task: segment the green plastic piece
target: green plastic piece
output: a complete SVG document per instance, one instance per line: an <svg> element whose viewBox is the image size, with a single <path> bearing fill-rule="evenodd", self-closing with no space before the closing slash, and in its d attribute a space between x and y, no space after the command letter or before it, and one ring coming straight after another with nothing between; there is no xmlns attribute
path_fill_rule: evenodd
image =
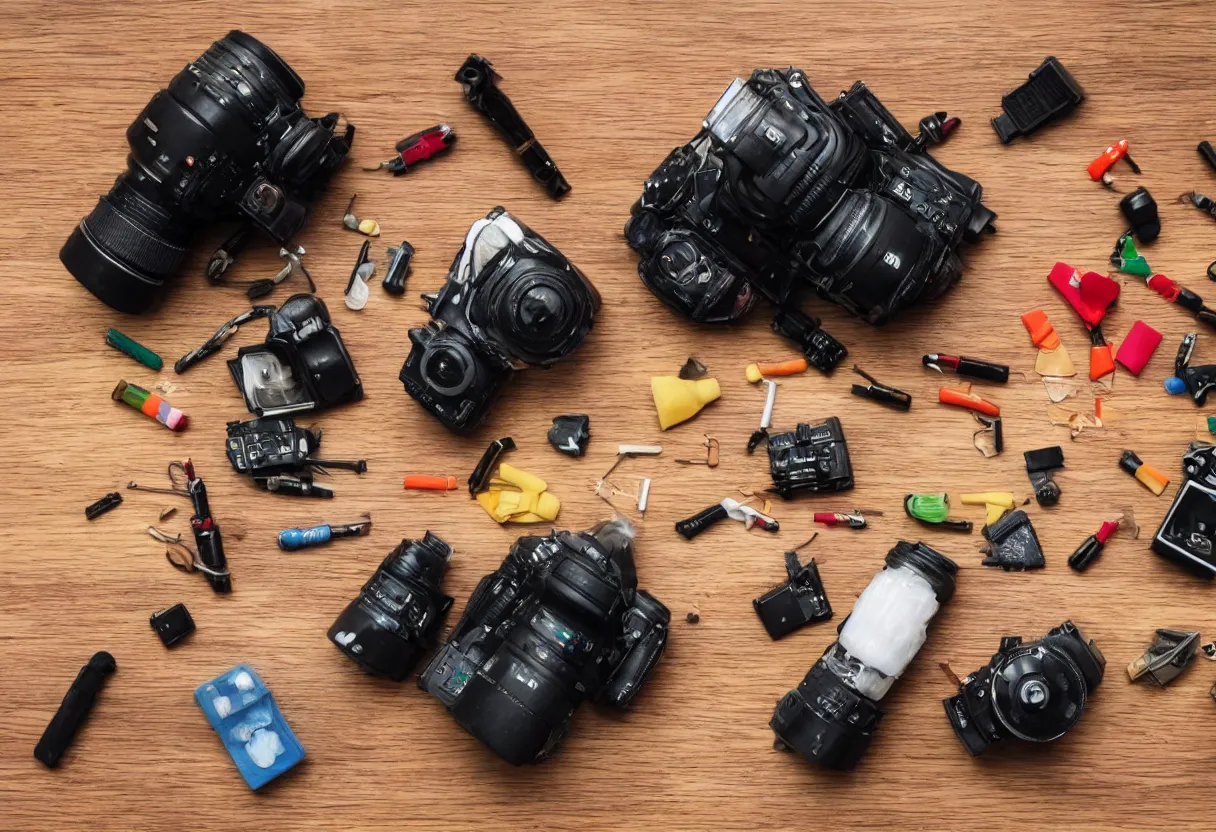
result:
<svg viewBox="0 0 1216 832"><path fill-rule="evenodd" d="M916 494L908 495L905 499L905 511L910 517L927 523L938 524L947 520L949 510L947 493L935 493L933 494Z"/></svg>
<svg viewBox="0 0 1216 832"><path fill-rule="evenodd" d="M1125 273L1146 277L1150 277L1153 273L1143 256L1138 253L1133 241L1130 236L1125 239L1120 256L1119 271Z"/></svg>
<svg viewBox="0 0 1216 832"><path fill-rule="evenodd" d="M157 371L161 370L163 366L163 360L159 355L130 338L114 328L110 328L106 334L106 344L123 353L145 366Z"/></svg>
<svg viewBox="0 0 1216 832"><path fill-rule="evenodd" d="M1207 426L1209 433L1216 435L1216 416L1207 416Z"/></svg>

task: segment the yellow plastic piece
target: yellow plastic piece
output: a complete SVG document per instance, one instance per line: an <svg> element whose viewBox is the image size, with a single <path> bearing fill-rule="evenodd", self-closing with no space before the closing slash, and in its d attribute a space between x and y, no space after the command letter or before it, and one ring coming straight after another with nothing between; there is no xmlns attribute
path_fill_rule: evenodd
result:
<svg viewBox="0 0 1216 832"><path fill-rule="evenodd" d="M984 493L965 494L960 497L960 502L965 505L984 505L986 509L986 524L990 525L998 521L1008 511L1015 507L1016 499L1012 493L1006 492L986 492Z"/></svg>
<svg viewBox="0 0 1216 832"><path fill-rule="evenodd" d="M365 219L359 222L357 229L359 232L369 237L378 237L381 232L380 226L375 220L369 219Z"/></svg>
<svg viewBox="0 0 1216 832"><path fill-rule="evenodd" d="M536 476L503 462L499 467L495 476L490 480L489 489L476 495L477 501L497 523L536 523L553 521L557 518L560 508L560 502L556 496L547 492L547 483Z"/></svg>
<svg viewBox="0 0 1216 832"><path fill-rule="evenodd" d="M1071 377L1076 375L1076 369L1066 349L1061 345L1052 350L1040 350L1036 359L1035 370L1040 376L1057 377Z"/></svg>
<svg viewBox="0 0 1216 832"><path fill-rule="evenodd" d="M720 386L716 379L710 378L691 380L681 379L677 376L652 377L651 385L654 402L657 410L661 429L666 430L693 417L706 405L720 397Z"/></svg>

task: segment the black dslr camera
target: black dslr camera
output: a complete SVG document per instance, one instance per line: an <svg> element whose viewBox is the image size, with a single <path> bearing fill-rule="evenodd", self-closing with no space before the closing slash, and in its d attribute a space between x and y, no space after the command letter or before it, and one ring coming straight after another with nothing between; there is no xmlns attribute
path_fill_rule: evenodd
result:
<svg viewBox="0 0 1216 832"><path fill-rule="evenodd" d="M873 323L883 323L907 306L943 293L962 274L957 248L991 229L995 214L981 204L981 185L943 166L924 150L929 143L940 141L959 121L939 112L921 121L921 134L914 139L860 81L830 104L817 95L800 69L756 70L748 81L736 78L707 116L702 129L688 144L674 150L649 178L624 230L630 246L641 255L638 271L644 283L667 305L698 322L729 322L744 316L760 293L779 307L787 303L799 282L808 281L817 293Z"/></svg>
<svg viewBox="0 0 1216 832"><path fill-rule="evenodd" d="M482 579L447 642L420 675L419 686L440 700L461 725L513 766L540 761L550 755L565 734L576 707L588 697L625 709L643 686L665 648L670 617L667 607L644 591L638 590L632 551L633 527L620 517L585 532L554 532L544 537L519 538L498 570Z"/></svg>
<svg viewBox="0 0 1216 832"><path fill-rule="evenodd" d="M156 94L126 132L131 150L126 171L73 232L61 250L60 260L81 283L106 304L122 312L142 313L153 305L186 256L193 231L202 223L235 218L251 225L283 245L303 227L308 207L349 152L355 128L347 124L343 136L334 136L338 113L311 120L300 108L305 83L276 53L248 34L234 29L174 77L167 88Z"/></svg>
<svg viewBox="0 0 1216 832"><path fill-rule="evenodd" d="M1034 742L1048 742L1058 739L1080 719L1088 697L1104 678L1105 659L1092 640L1087 641L1072 621L1066 621L1036 642L1023 643L1021 636L1002 637L999 649L989 663L964 679L958 694L943 701L946 713L955 732L969 753L974 756L981 754L995 741L1008 737Z"/></svg>
<svg viewBox="0 0 1216 832"><path fill-rule="evenodd" d="M439 589L453 550L445 541L428 531L422 540L404 539L386 558L362 589L360 595L345 608L328 631L328 638L343 652L367 671L398 681L405 679L412 671L420 655L429 649L454 600Z"/></svg>
<svg viewBox="0 0 1216 832"><path fill-rule="evenodd" d="M601 301L597 290L562 253L501 207L494 208L486 217L473 223L440 291L423 296L432 319L425 328L411 329L408 334L412 345L399 377L408 393L450 429L457 431L473 430L483 419L514 371L531 366L548 368L575 349L590 330Z"/></svg>
<svg viewBox="0 0 1216 832"><path fill-rule="evenodd" d="M338 330L332 326L327 307L321 299L312 294L298 294L289 298L270 316L267 336L263 344L241 347L236 358L227 362L230 372L250 411L259 416L275 416L327 408L334 405L361 400L363 396L361 381Z"/></svg>

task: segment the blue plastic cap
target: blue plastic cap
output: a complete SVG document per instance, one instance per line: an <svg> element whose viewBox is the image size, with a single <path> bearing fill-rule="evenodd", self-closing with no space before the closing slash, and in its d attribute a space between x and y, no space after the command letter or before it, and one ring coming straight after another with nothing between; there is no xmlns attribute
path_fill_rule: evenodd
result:
<svg viewBox="0 0 1216 832"><path fill-rule="evenodd" d="M1187 389L1184 380L1178 377L1174 376L1165 378L1164 387L1167 393L1171 395L1181 395L1187 393Z"/></svg>

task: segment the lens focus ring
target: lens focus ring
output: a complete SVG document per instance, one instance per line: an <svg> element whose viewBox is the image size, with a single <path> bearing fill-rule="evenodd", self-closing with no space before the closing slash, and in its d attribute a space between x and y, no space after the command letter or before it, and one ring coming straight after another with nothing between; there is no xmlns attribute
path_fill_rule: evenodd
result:
<svg viewBox="0 0 1216 832"><path fill-rule="evenodd" d="M149 276L162 280L172 275L179 267L187 252L186 248L174 244L163 238L150 233L123 214L113 205L108 197L103 197L92 212L81 222L88 236L102 244L106 252L130 267Z"/></svg>

